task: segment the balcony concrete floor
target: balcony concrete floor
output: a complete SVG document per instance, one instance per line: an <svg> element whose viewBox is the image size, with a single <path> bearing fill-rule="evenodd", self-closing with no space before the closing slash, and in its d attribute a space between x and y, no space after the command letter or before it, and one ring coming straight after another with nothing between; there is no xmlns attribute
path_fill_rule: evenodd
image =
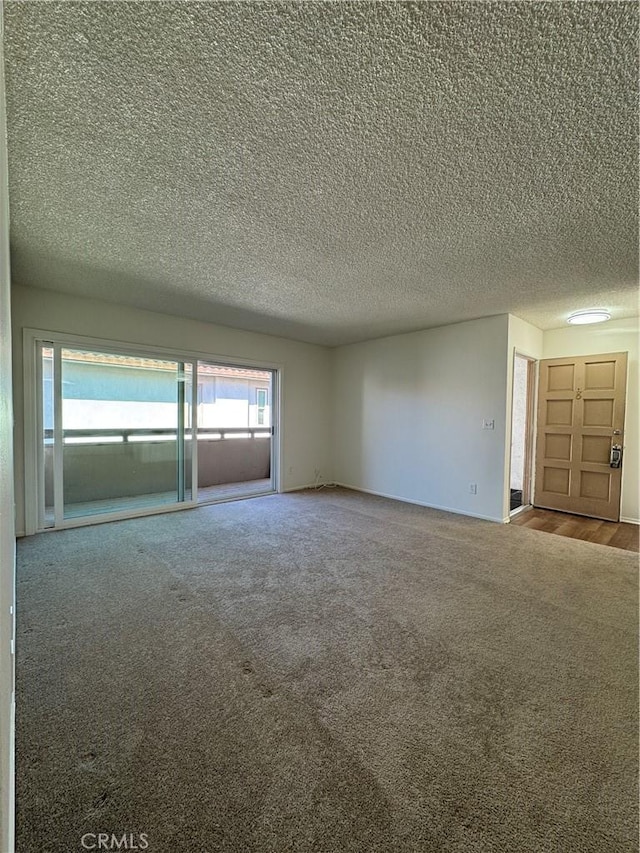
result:
<svg viewBox="0 0 640 853"><path fill-rule="evenodd" d="M136 496L125 496L117 498L71 504L65 507L65 519L77 518L106 513L132 511L165 505L171 505L176 503L176 491L165 492ZM234 500L266 494L274 491L271 478L215 485L198 489L198 505L221 501ZM45 517L48 524L53 526L53 507L47 507Z"/></svg>

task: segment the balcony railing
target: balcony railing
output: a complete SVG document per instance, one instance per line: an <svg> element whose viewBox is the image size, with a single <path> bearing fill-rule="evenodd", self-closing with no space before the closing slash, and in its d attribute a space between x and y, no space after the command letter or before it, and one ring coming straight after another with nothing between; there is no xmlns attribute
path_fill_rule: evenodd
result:
<svg viewBox="0 0 640 853"><path fill-rule="evenodd" d="M175 488L178 457L176 450L177 430L172 428L88 429L63 429L63 481L65 502L83 502L167 492ZM270 462L272 428L263 426L255 427L210 427L198 429L198 485L199 489L224 484L262 480L271 476ZM44 435L45 499L50 503L53 493L53 453L54 431L46 428ZM185 429L184 480L187 488L191 488L191 429Z"/></svg>
<svg viewBox="0 0 640 853"><path fill-rule="evenodd" d="M136 443L142 441L168 441L177 439L177 430L170 428L154 428L100 429L66 429L62 431L64 444L80 443L85 444L95 444ZM198 440L218 440L232 438L269 438L273 433L272 428L263 426L250 427L216 427L198 428L197 433ZM45 444L53 442L54 436L54 429L44 429ZM185 440L191 440L192 434L191 428L185 428Z"/></svg>

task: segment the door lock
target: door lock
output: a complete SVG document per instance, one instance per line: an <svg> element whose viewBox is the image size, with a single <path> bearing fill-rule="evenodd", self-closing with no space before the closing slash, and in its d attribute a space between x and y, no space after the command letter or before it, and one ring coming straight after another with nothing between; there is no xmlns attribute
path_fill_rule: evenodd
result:
<svg viewBox="0 0 640 853"><path fill-rule="evenodd" d="M621 468L622 452L622 446L618 444L614 444L611 448L610 459L610 468Z"/></svg>

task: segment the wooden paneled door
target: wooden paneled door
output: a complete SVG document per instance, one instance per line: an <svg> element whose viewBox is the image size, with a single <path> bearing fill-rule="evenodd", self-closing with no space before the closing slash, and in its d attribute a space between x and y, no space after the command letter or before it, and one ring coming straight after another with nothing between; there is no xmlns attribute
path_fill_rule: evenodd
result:
<svg viewBox="0 0 640 853"><path fill-rule="evenodd" d="M622 466L611 468L611 450L616 445L623 447L627 353L610 353L601 355L541 360L539 382L534 506L614 521L619 519Z"/></svg>

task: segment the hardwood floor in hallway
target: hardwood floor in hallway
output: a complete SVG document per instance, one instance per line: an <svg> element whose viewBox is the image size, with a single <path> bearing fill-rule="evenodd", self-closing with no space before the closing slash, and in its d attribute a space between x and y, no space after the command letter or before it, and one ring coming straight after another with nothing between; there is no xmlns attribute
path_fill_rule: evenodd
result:
<svg viewBox="0 0 640 853"><path fill-rule="evenodd" d="M563 536L583 540L639 553L640 529L638 525L622 522L613 522L542 509L533 508L524 511L513 517L509 523Z"/></svg>

